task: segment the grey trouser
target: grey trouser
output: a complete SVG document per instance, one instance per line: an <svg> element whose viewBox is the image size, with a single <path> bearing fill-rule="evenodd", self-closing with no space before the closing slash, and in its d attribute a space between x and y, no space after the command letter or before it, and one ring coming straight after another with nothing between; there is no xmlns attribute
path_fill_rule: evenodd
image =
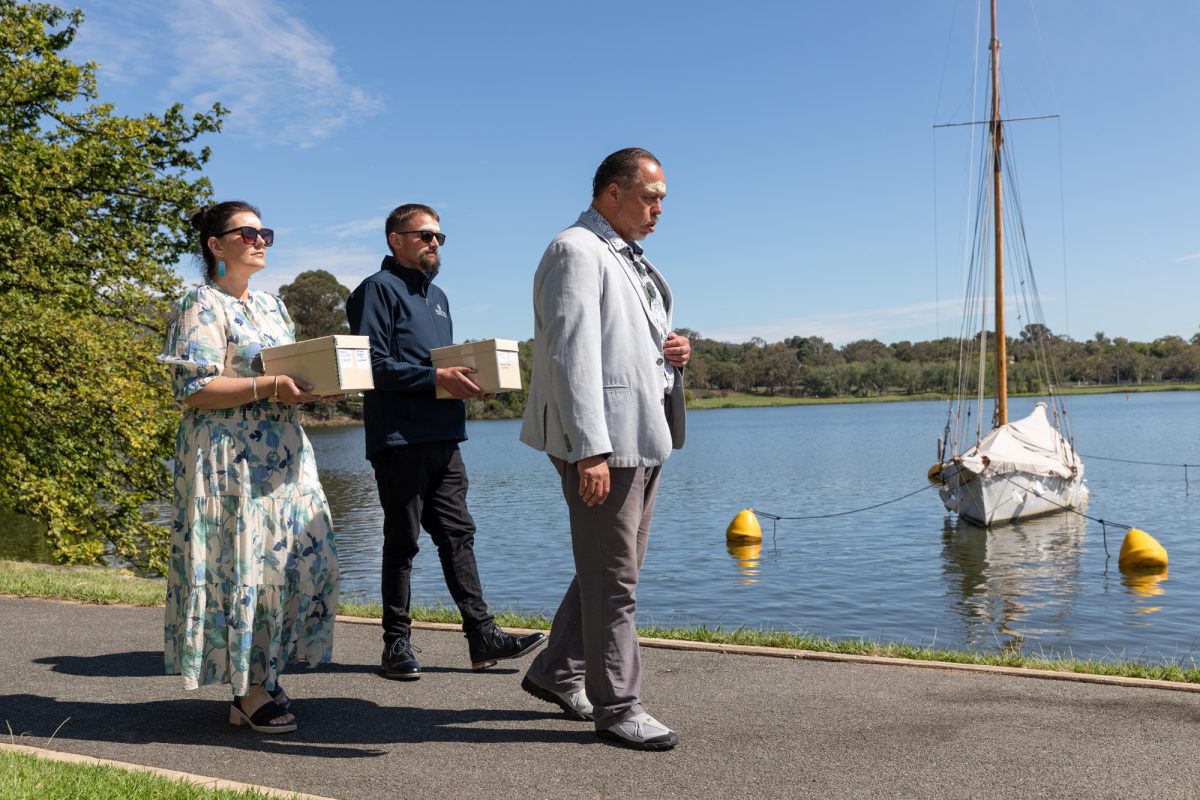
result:
<svg viewBox="0 0 1200 800"><path fill-rule="evenodd" d="M537 684L557 692L572 692L584 689L595 710L596 728L602 728L644 712L640 702L641 678L640 649L635 625L636 593L640 570L645 557L661 467L610 468L611 492L604 503L588 508L579 495L579 477L576 465L550 457L559 474L568 508L576 573L554 617L548 645L529 667L529 677Z"/></svg>

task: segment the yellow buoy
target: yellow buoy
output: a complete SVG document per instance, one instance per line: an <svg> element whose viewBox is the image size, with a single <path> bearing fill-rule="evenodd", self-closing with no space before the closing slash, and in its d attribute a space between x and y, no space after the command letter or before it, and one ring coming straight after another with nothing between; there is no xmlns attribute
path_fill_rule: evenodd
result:
<svg viewBox="0 0 1200 800"><path fill-rule="evenodd" d="M1168 563L1167 551L1151 535L1139 529L1134 528L1129 530L1122 545L1119 556L1119 567L1123 569L1154 569L1165 568Z"/></svg>
<svg viewBox="0 0 1200 800"><path fill-rule="evenodd" d="M927 477L930 482L940 482L941 480L942 462L937 462L931 466L927 472Z"/></svg>
<svg viewBox="0 0 1200 800"><path fill-rule="evenodd" d="M747 508L738 513L728 527L726 532L727 540L751 540L760 541L762 537L762 530L756 516L751 509Z"/></svg>

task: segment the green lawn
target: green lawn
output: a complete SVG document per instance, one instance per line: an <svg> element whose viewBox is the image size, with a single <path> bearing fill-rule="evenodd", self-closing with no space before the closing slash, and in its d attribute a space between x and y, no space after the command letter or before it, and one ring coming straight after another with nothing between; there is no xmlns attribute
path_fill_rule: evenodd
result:
<svg viewBox="0 0 1200 800"><path fill-rule="evenodd" d="M126 770L119 767L58 762L23 753L0 751L0 796L6 800L50 800L79 798L113 800L257 800L273 796L252 790L238 792L216 789L207 789L182 781L140 771Z"/></svg>
<svg viewBox="0 0 1200 800"><path fill-rule="evenodd" d="M937 649L920 644L862 639L833 640L811 635L799 630L709 627L673 628L646 626L638 628L642 637L807 650L821 652L1063 671L1077 673L1144 678L1200 684L1200 665L1190 653L1176 659L1083 660L1050 653L1031 655L1014 652L961 651ZM71 600L94 603L118 603L143 606L160 606L165 592L163 581L135 577L102 568L67 568L0 560L0 594ZM495 613L497 623L505 627L549 629L551 620L543 616L501 611ZM456 608L443 606L412 608L414 620L457 624L462 621ZM344 615L374 618L382 617L379 604L340 603L339 612Z"/></svg>

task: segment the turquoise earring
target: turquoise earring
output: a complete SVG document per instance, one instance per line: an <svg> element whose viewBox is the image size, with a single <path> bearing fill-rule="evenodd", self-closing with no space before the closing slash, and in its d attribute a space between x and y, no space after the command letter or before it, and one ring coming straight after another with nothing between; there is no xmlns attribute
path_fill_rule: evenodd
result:
<svg viewBox="0 0 1200 800"><path fill-rule="evenodd" d="M217 273L219 277L224 277L226 272L225 267L225 262L222 260L218 260L217 265Z"/></svg>

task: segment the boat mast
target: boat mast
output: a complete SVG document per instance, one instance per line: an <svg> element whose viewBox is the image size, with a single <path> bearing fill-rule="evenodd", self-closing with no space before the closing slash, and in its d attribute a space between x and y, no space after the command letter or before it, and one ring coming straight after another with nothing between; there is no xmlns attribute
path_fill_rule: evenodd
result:
<svg viewBox="0 0 1200 800"><path fill-rule="evenodd" d="M990 127L993 155L993 194L995 251L994 255L995 263L994 275L995 279L995 356L997 391L996 406L997 425L1006 425L1008 420L1007 399L1007 362L1004 308L1002 208L1001 159L1003 139L1003 128L1000 113L999 70L998 64L1000 47L996 32L996 0L991 0L991 58L992 104Z"/></svg>

